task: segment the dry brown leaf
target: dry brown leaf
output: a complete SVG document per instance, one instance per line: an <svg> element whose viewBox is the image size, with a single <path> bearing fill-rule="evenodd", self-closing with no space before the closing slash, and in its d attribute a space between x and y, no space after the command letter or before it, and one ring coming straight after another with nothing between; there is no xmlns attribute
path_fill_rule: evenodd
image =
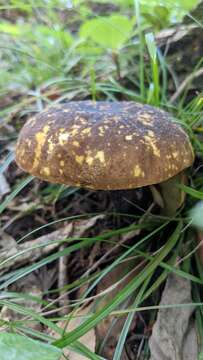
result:
<svg viewBox="0 0 203 360"><path fill-rule="evenodd" d="M15 241L15 247L13 243L9 248L7 247L1 251L0 258L0 264L6 260L10 257L13 258L7 262L0 267L0 273L2 274L6 272L10 269L13 269L26 264L26 263L33 262L37 260L44 255L45 255L56 249L60 245L54 242L46 246L40 247L46 244L46 243L51 241L58 240L58 241L63 240L67 235L68 237L72 229L72 225L68 224L62 228L46 235L44 235L34 240L27 241L21 244L17 244ZM41 246L37 249L36 246Z"/></svg>
<svg viewBox="0 0 203 360"><path fill-rule="evenodd" d="M36 275L33 273L24 278L19 280L14 284L10 287L10 291L13 291L19 293L28 293L28 294L38 298L39 300L42 299L42 291L43 293L42 283L38 275ZM10 309L6 306L3 306L1 310L1 319L7 321L7 322L12 321L16 321L21 320L25 318L25 316L17 312ZM39 313L41 309L41 304L31 299L19 299L18 302L21 306L24 306L29 309L33 310L37 313ZM34 330L42 331L42 325L38 322L29 321L29 328L36 329Z"/></svg>
<svg viewBox="0 0 203 360"><path fill-rule="evenodd" d="M94 329L92 329L84 335L78 340L90 350L94 353L95 352L96 342L96 338ZM88 314L90 310L90 307L86 307L78 313L79 317L74 318L70 320L67 330L70 331L71 331L77 328ZM65 350L65 354L69 359L70 360L86 360L86 357L70 350Z"/></svg>
<svg viewBox="0 0 203 360"><path fill-rule="evenodd" d="M67 323L66 321L62 321L58 323L57 324L58 327L65 328L67 332L72 331L78 327L84 320L86 320L88 313L91 312L91 306L88 306L83 309L78 310L77 315L76 317L72 318L69 322L67 327L66 328ZM92 329L89 331L79 339L79 341L94 353L95 352L96 342L96 338L94 329ZM67 348L66 347L63 351L64 355L70 360L86 360L87 358ZM53 331L49 334L54 337L59 337ZM62 357L61 360L64 360L64 357Z"/></svg>
<svg viewBox="0 0 203 360"><path fill-rule="evenodd" d="M58 248L60 244L54 241L60 241L68 237L76 238L83 236L86 231L95 225L98 220L104 217L104 215L98 215L89 219L83 220L77 220L73 221L57 230L51 233L42 236L36 239L32 240L19 244L12 240L10 244L5 240L6 247L1 250L0 259L0 264L6 260L10 257L12 257L12 259L0 266L0 275L6 272L11 268L13 269L26 264L26 263L33 262L46 255ZM49 245L43 246L48 242L52 241ZM6 236L4 232L4 235L2 235L2 239ZM23 252L22 255L18 253ZM3 243L1 241L1 246ZM37 248L37 246L41 246ZM19 256L16 255L19 254Z"/></svg>
<svg viewBox="0 0 203 360"><path fill-rule="evenodd" d="M175 306L171 308L159 310L156 322L153 328L152 335L149 341L149 343L151 354L150 360L197 360L198 356L198 350L197 335L195 330L194 323L191 317L195 307L184 307L184 305L180 307ZM180 277L175 274L171 274L168 278L161 300L160 305L192 303L191 294L191 285L188 280Z"/></svg>
<svg viewBox="0 0 203 360"><path fill-rule="evenodd" d="M125 316L120 317L116 318L113 316L109 316L102 320L96 327L96 339L97 347L100 348L101 347L100 355L109 360L113 359L113 357L118 340L126 318ZM132 270L135 266L135 259L127 265L120 264L103 278L98 285L97 290L98 295L103 292L118 282L122 278L124 274L124 270ZM130 280L135 277L138 271L135 267L135 270L130 273L130 275L121 282L99 302L98 308L100 309L106 305L106 303L113 299L118 292L127 285ZM123 350L121 360L127 360L128 357L124 348ZM133 299L130 299L129 304L131 303ZM133 328L134 323L130 324Z"/></svg>
<svg viewBox="0 0 203 360"><path fill-rule="evenodd" d="M191 25L178 25L178 27L176 28L174 27L161 30L157 35L156 33L156 39L158 46L163 45L167 43L170 44L176 42L180 40L185 36L192 30L197 27L196 23Z"/></svg>

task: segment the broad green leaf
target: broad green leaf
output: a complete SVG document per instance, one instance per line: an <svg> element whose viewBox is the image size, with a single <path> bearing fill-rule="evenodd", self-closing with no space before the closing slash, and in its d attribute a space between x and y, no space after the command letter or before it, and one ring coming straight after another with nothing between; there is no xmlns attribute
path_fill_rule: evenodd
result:
<svg viewBox="0 0 203 360"><path fill-rule="evenodd" d="M104 48L108 48L113 50L117 50L121 48L125 42L129 39L132 34L133 29L134 19L129 19L125 16L119 15L110 15L112 16L95 18L87 21L81 26L80 31L80 37L86 39L91 39L95 43L99 45Z"/></svg>
<svg viewBox="0 0 203 360"><path fill-rule="evenodd" d="M0 34L1 32L4 33L9 34L13 36L17 36L21 34L19 26L12 24L8 23L10 22L4 22L6 23L1 23L0 26Z"/></svg>
<svg viewBox="0 0 203 360"><path fill-rule="evenodd" d="M47 344L31 339L27 337L16 334L6 333L0 333L0 344L1 354L0 356L1 360L55 360L59 360L62 353L61 350L52 345Z"/></svg>

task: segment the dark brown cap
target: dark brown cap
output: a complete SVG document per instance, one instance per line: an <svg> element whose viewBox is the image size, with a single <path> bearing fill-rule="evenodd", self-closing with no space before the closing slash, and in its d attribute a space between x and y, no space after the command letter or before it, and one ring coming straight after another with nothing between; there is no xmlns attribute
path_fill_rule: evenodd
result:
<svg viewBox="0 0 203 360"><path fill-rule="evenodd" d="M172 117L169 113L153 107L132 102L103 102L79 101L58 105L50 108L30 119L21 130L17 144L16 155L16 160L19 166L26 171L44 180L54 183L59 183L95 189L111 190L122 189L129 189L159 183L173 176L191 165L194 159L193 151L188 136Z"/></svg>

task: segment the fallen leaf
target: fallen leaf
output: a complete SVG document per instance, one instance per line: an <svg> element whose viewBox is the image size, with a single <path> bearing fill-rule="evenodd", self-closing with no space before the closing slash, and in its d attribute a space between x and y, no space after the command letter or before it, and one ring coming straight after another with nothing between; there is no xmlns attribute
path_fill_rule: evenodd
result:
<svg viewBox="0 0 203 360"><path fill-rule="evenodd" d="M128 262L128 265L120 264L116 267L103 278L99 283L97 287L97 294L105 293L112 287L111 291L106 294L103 298L98 304L97 308L100 309L104 307L108 302L114 298L116 294L124 288L129 282L133 278L134 278L139 270L135 269L136 270L131 271L135 266L137 264L137 260L133 260ZM114 354L116 346L126 319L126 317L124 316L116 318L115 316L107 316L104 320L100 321L96 327L96 338L97 348L99 348L99 355L103 356L104 358L109 360L113 359ZM121 360L129 360L124 347L121 357ZM120 283L119 280L123 279L124 274L130 272L129 276L125 277ZM129 306L134 299L130 298L128 304ZM131 327L133 328L135 322L132 322Z"/></svg>
<svg viewBox="0 0 203 360"><path fill-rule="evenodd" d="M149 345L151 354L150 360L197 360L198 356L198 349L197 336L193 320L191 317L194 310L194 306L186 307L184 305L180 307L174 306L177 304L192 303L191 292L191 285L189 281L174 274L170 274L167 280L165 288L162 295L160 305L175 305L171 308L159 309L157 319L153 327L152 335L149 341Z"/></svg>
<svg viewBox="0 0 203 360"><path fill-rule="evenodd" d="M71 319L68 325L67 329L68 331L72 331L78 327L86 318L90 310L90 305L79 312L75 318ZM95 330L93 328L89 331L79 339L79 341L94 353L95 352L96 342ZM86 360L86 357L70 350L65 350L65 354L69 359L70 360Z"/></svg>
<svg viewBox="0 0 203 360"><path fill-rule="evenodd" d="M20 279L13 284L9 289L11 292L15 292L19 294L22 293L27 293L33 297L33 299L29 298L30 299L23 299L23 297L17 300L20 305L28 309L34 310L36 313L40 313L41 307L40 302L35 301L34 298L35 297L41 300L43 295L43 291L42 284L39 274L32 273L24 278L25 279ZM25 316L9 308L8 306L4 305L1 310L1 319L7 322L12 321L18 321L24 319ZM38 331L42 331L42 326L39 322L35 322L34 323L32 319L29 324L29 327Z"/></svg>
<svg viewBox="0 0 203 360"><path fill-rule="evenodd" d="M67 332L72 331L78 327L82 322L86 320L88 314L91 310L91 306L88 306L83 309L78 310L77 315L76 317L72 318L69 322L67 327L66 327L67 323L66 321L62 321L57 323L57 326L62 328L66 328L66 333ZM96 330L92 329L89 331L79 339L80 343L81 343L94 353L95 353L96 341L95 331ZM85 360L88 359L84 356L73 351L68 348L64 348L63 351L64 355L70 360ZM58 337L57 336L53 331L49 334L54 337ZM60 359L62 360L65 358L63 357Z"/></svg>
<svg viewBox="0 0 203 360"><path fill-rule="evenodd" d="M14 242L10 243L10 246L5 242L6 247L1 249L0 260L0 264L3 263L3 265L0 265L0 274L7 272L11 267L13 271L13 269L19 267L28 263L36 261L40 258L48 254L58 248L61 244L53 241L60 241L68 237L75 238L83 236L86 231L95 225L98 220L104 217L104 215L98 215L89 219L81 220L75 220L55 231L42 236L33 240L23 242L25 243L17 244L14 239ZM48 241L49 245L45 245Z"/></svg>
<svg viewBox="0 0 203 360"><path fill-rule="evenodd" d="M185 37L190 31L198 27L197 26L196 24L191 24L193 25L179 25L178 28L176 28L174 27L161 30L157 35L156 33L156 41L158 46L162 46L168 43L170 43L170 44L178 41Z"/></svg>

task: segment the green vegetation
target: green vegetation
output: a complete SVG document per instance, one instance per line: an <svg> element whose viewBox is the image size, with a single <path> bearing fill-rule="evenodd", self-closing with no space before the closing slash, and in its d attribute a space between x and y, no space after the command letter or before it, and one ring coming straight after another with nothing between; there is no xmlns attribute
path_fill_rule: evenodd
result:
<svg viewBox="0 0 203 360"><path fill-rule="evenodd" d="M203 332L203 311L200 287L203 283L203 269L196 251L197 229L191 223L202 229L203 205L196 205L203 197L203 179L202 172L203 150L202 136L203 94L200 90L190 93L191 79L176 98L172 98L183 78L171 70L169 58L157 44L156 36L158 32L183 20L185 16L201 28L202 24L188 14L199 2L192 0L166 1L150 0L114 0L92 1L42 0L32 1L14 0L1 3L0 42L0 126L2 130L0 134L1 156L0 175L10 173L11 192L3 197L0 206L2 232L18 221L28 221L27 230L20 226L20 232L16 231L15 241L19 244L55 230L58 225L74 219L89 218L99 213L105 214L109 226L95 228L91 236L77 236L51 241L59 244L57 250L33 262L1 273L6 264L34 249L32 246L0 261L0 306L5 306L16 314L24 315L20 320L1 321L2 329L41 340L39 350L44 351L42 341L49 343L50 359L59 359L61 349L68 347L90 359L101 359L80 342L80 338L109 314L118 311L120 316L125 315L125 308L129 311L116 349L114 360L120 358L133 316L144 304L158 306L163 285L169 273L173 272L191 281L193 292L193 300L196 305L196 321L201 340ZM14 154L14 145L21 127L28 117L53 103L81 99L108 100L132 100L160 107L172 113L181 123L190 136L197 158L194 168L188 170L189 184L180 186L187 195L185 204L172 219L155 214L138 212L132 214L115 212L98 205L100 200L87 191L42 183L17 170L13 162ZM81 252L90 251L94 246L117 245L117 239L134 230L140 231L138 238L130 245L122 244L119 256L109 258L101 266L94 268L95 258L89 268L61 289L57 287L56 281L39 296L33 296L32 301L41 306L39 311L26 307L22 302L31 300L28 293L15 291L11 286L21 279L44 268L55 267L59 258ZM98 310L93 307L81 325L69 332L59 326L58 322L76 317L79 306L85 303L89 297L94 297L96 287L105 276L123 262L140 257L144 260L144 266L135 278L131 279L114 297ZM65 291L70 297L70 312L65 315L57 315L57 298ZM148 342L143 339L143 359L149 359ZM36 353L37 342L26 339L34 344L34 360L41 360L42 356ZM152 324L156 314L156 308L149 312L148 323ZM132 294L136 294L131 309L125 302ZM33 329L32 323L40 323L47 331ZM197 72L202 66L202 57L191 72ZM75 300L74 295L80 288L80 299ZM40 248L45 248L51 244L48 239ZM97 303L106 297L102 293ZM58 335L58 339L51 335L51 331ZM0 344L4 339L4 335L0 335ZM176 267L177 258L182 259ZM11 357L5 352L5 359ZM91 205L87 207L88 199ZM119 308L124 303L125 307Z"/></svg>

